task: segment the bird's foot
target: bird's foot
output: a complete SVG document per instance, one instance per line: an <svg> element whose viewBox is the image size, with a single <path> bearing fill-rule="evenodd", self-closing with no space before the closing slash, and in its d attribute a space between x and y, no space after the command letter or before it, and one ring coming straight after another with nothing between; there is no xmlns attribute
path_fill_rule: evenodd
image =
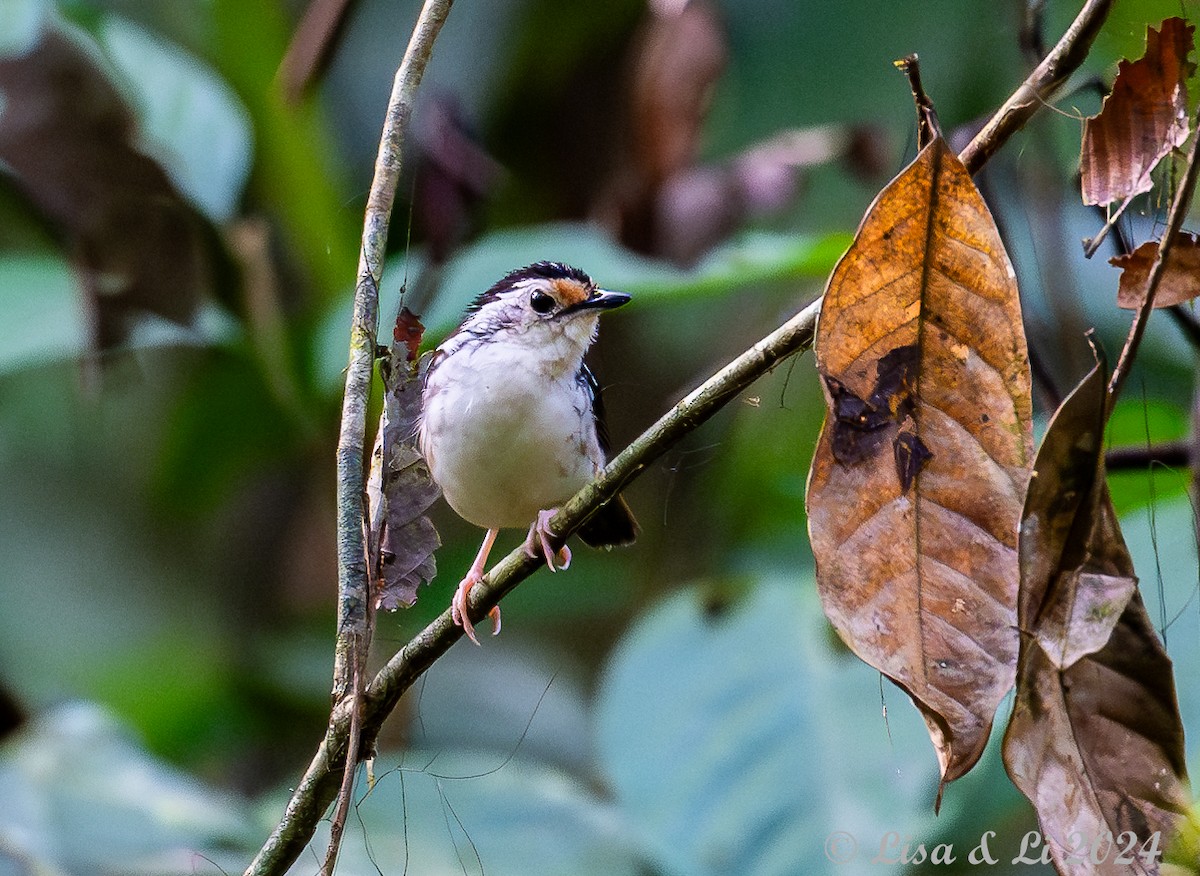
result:
<svg viewBox="0 0 1200 876"><path fill-rule="evenodd" d="M565 544L555 553L549 541L552 535L549 526L550 521L557 512L557 508L540 511L530 529L524 544L524 550L529 557L534 558L542 556L551 572L569 568L571 560L571 552ZM557 557L558 566L554 565Z"/></svg>
<svg viewBox="0 0 1200 876"><path fill-rule="evenodd" d="M455 624L461 626L468 638L476 644L480 645L467 611L469 590L476 584L480 583L482 579L482 574L473 568L460 583L452 601L451 607L452 619ZM494 606L489 613L493 623L492 635L498 635L501 630L501 615L499 606Z"/></svg>

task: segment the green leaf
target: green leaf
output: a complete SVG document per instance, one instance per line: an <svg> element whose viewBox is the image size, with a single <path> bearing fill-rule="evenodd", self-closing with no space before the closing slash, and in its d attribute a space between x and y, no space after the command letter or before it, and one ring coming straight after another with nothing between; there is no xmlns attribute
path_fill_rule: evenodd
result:
<svg viewBox="0 0 1200 876"><path fill-rule="evenodd" d="M51 6L48 0L0 0L0 58L23 55L35 45L49 15ZM0 92L0 116L3 111L4 95Z"/></svg>
<svg viewBox="0 0 1200 876"><path fill-rule="evenodd" d="M489 876L526 876L530 874L570 874L574 876L631 876L646 872L631 850L628 830L612 806L601 801L580 782L556 770L494 754L442 753L418 749L406 752L396 768L396 756L383 755L374 762L378 781L368 793L364 775L359 777L355 799L366 798L352 809L337 867L338 876L375 876L379 873L485 873ZM314 855L322 857L329 837L328 821L323 821L310 847L288 872L297 876L307 876L315 870ZM280 805L264 806L264 829L277 817Z"/></svg>
<svg viewBox="0 0 1200 876"><path fill-rule="evenodd" d="M743 875L843 872L825 853L826 838L844 831L843 845L835 854L848 854L847 835L859 848L853 858L860 866L877 853L888 830L916 836L931 823L937 771L919 717L890 687L888 721L880 713L880 676L856 659L832 649L827 623L820 614L811 573L757 586L732 607L695 587L675 595L642 619L616 649L599 690L597 747L600 763L626 817L637 827L661 870L688 876L736 872ZM889 872L888 864L871 864L871 872Z"/></svg>
<svg viewBox="0 0 1200 876"><path fill-rule="evenodd" d="M83 304L77 292L74 274L64 259L51 255L0 256L0 344L0 373L39 362L74 357L86 348L88 334Z"/></svg>
<svg viewBox="0 0 1200 876"><path fill-rule="evenodd" d="M25 863L25 872L46 872L94 876L142 874L161 876L217 872L216 861L231 869L235 863L227 849L232 845L250 849L257 838L253 823L238 800L216 792L149 756L113 719L95 706L79 703L58 708L33 721L0 749L0 797L5 815L0 822L0 849Z"/></svg>
<svg viewBox="0 0 1200 876"><path fill-rule="evenodd" d="M119 74L118 82L137 114L144 149L162 165L177 187L213 222L228 222L235 214L254 157L250 117L230 88L208 67L194 57L120 17L105 16L95 36Z"/></svg>

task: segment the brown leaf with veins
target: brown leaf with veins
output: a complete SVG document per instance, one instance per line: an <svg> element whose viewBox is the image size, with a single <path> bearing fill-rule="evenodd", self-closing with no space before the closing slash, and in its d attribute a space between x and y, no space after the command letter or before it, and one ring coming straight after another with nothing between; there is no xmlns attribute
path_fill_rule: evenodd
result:
<svg viewBox="0 0 1200 876"><path fill-rule="evenodd" d="M807 499L811 539L825 612L849 647L909 693L928 724L941 767L943 785L967 772L983 751L997 705L1013 683L1016 659L1017 529L1032 456L1030 376L1015 277L992 218L964 166L938 137L876 199L830 280L817 330L816 354L830 409L812 466Z"/></svg>
<svg viewBox="0 0 1200 876"><path fill-rule="evenodd" d="M1154 302L1156 308L1168 307L1187 302L1200 295L1200 240L1193 234L1181 233L1175 240L1168 254L1166 266L1156 291ZM1119 307L1135 310L1140 308L1145 292L1145 284L1158 253L1158 241L1147 241L1132 252L1109 259L1111 264L1121 269L1117 302Z"/></svg>
<svg viewBox="0 0 1200 876"><path fill-rule="evenodd" d="M441 494L418 447L417 433L421 407L424 362L418 362L416 354L425 327L406 307L401 309L393 332L394 343L388 356L380 362L384 386L383 408L373 452L367 486L369 528L367 541L376 606L388 611L415 604L420 583L432 581L437 572L434 554L441 540L426 512Z"/></svg>
<svg viewBox="0 0 1200 876"><path fill-rule="evenodd" d="M1179 18L1170 18L1163 21L1160 32L1148 27L1146 54L1136 61L1121 60L1111 93L1106 98L1099 114L1086 120L1081 153L1082 196L1084 204L1101 205L1124 200L1152 188L1151 172L1162 158L1184 143L1188 136L1187 79L1196 68L1188 59L1193 45L1194 26Z"/></svg>
<svg viewBox="0 0 1200 876"><path fill-rule="evenodd" d="M1132 852L1117 862L1129 839L1098 849L1099 865L1079 856L1080 840L1132 832L1136 851L1159 830L1163 849L1190 799L1185 787L1183 733L1169 660L1146 613L1109 494L1103 460L1103 434L1107 396L1104 369L1098 364L1061 406L1046 432L1024 509L1019 550L1022 573L1018 620L1023 631L1014 708L1004 742L1004 761L1015 784L1034 804L1052 858L1062 874L1153 874L1159 869Z"/></svg>

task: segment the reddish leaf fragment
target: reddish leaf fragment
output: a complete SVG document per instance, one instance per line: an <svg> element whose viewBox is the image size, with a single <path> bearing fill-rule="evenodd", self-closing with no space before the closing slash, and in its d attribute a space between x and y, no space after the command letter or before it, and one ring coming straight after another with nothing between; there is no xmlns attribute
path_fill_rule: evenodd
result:
<svg viewBox="0 0 1200 876"><path fill-rule="evenodd" d="M1121 853L1129 837L1114 847L1110 840L1131 831L1138 849L1158 831L1163 848L1190 798L1184 787L1183 732L1176 701L1171 664L1146 614L1107 488L1102 445L1107 381L1099 364L1056 412L1039 452L1023 515L1020 545L1022 577L1018 610L1022 637L1014 709L1004 741L1004 760L1016 786L1034 803L1054 863L1063 874L1157 873L1157 863ZM1080 837L1111 843L1098 849L1099 866L1080 852Z"/></svg>
<svg viewBox="0 0 1200 876"><path fill-rule="evenodd" d="M1166 265L1155 294L1154 304L1155 308L1168 307L1189 301L1200 295L1200 240L1193 234L1181 233L1175 240L1169 252ZM1121 269L1117 302L1120 307L1135 310L1141 306L1149 273L1157 256L1159 245L1157 241L1146 241L1133 252L1110 259L1111 264Z"/></svg>
<svg viewBox="0 0 1200 876"><path fill-rule="evenodd" d="M417 316L406 307L402 307L398 315L393 332L393 339L396 346L406 349L406 360L411 363L417 360L420 345L425 328Z"/></svg>
<svg viewBox="0 0 1200 876"><path fill-rule="evenodd" d="M415 604L420 583L431 581L437 572L433 553L440 545L440 537L426 513L440 493L419 450L416 436L421 407L424 362L413 361L424 329L418 319L405 308L400 312L394 332L396 344L380 365L384 383L384 404L371 461L367 489L369 514L368 546L375 582L377 607L387 610ZM399 349L406 349L405 359L398 356Z"/></svg>
<svg viewBox="0 0 1200 876"><path fill-rule="evenodd" d="M1105 100L1100 113L1086 120L1081 155L1082 196L1084 204L1097 205L1123 201L1152 187L1151 172L1162 158L1184 143L1188 136L1187 79L1196 68L1188 59L1193 45L1194 26L1179 18L1169 18L1162 23L1161 32L1148 27L1146 54L1136 61L1121 60L1111 93Z"/></svg>
<svg viewBox="0 0 1200 876"><path fill-rule="evenodd" d="M829 411L810 474L807 504L820 593L827 616L849 647L909 693L927 721L945 783L962 775L976 762L986 743L996 707L1012 685L1016 661L1017 532L1032 452L1030 376L1014 274L992 218L966 170L939 137L877 197L829 282L816 337L817 363L827 391Z"/></svg>

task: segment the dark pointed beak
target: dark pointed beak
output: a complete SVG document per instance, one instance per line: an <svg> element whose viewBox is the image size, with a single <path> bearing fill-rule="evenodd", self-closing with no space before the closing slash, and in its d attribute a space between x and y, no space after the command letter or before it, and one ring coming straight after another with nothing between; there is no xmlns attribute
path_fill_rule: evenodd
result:
<svg viewBox="0 0 1200 876"><path fill-rule="evenodd" d="M563 310L563 314L586 310L606 310L616 308L628 303L631 299L630 295L622 292L597 289L586 299Z"/></svg>

